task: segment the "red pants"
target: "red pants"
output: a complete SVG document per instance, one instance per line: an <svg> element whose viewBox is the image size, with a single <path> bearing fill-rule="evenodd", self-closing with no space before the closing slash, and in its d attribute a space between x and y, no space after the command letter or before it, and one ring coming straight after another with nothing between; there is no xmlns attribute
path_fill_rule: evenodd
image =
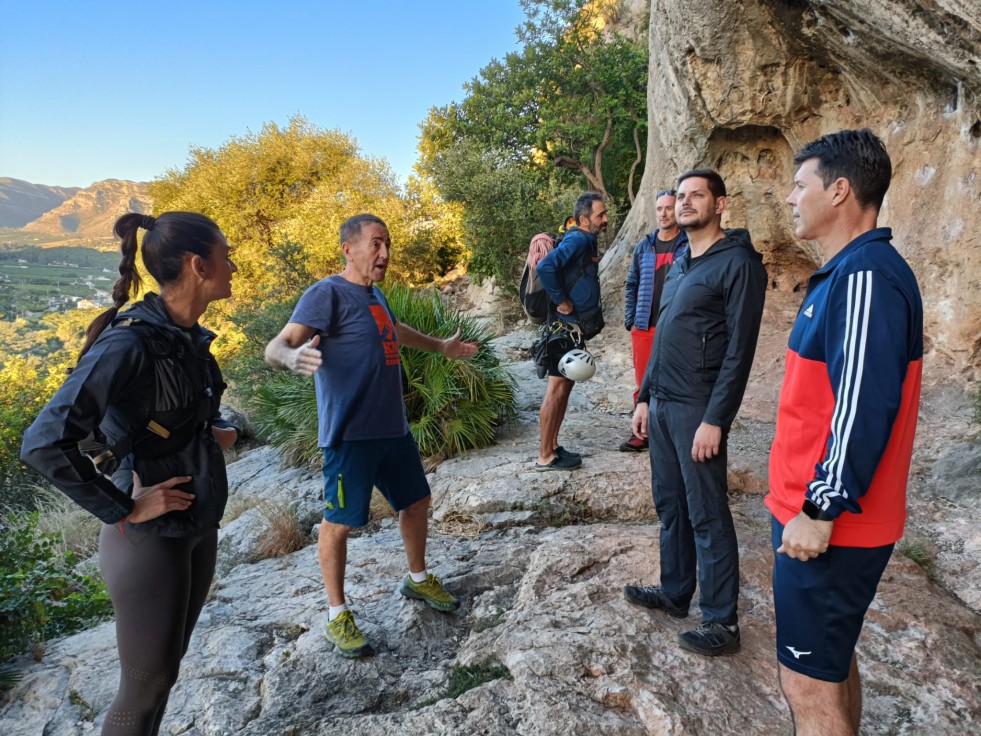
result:
<svg viewBox="0 0 981 736"><path fill-rule="evenodd" d="M643 330L632 326L631 335L636 386L632 396L635 405L639 394L639 390L645 374L652 347L656 327Z"/></svg>

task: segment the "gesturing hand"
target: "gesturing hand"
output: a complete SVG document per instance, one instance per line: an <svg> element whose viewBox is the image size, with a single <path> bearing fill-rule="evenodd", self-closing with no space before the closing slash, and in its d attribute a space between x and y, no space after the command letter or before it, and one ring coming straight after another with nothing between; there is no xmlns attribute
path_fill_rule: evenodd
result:
<svg viewBox="0 0 981 736"><path fill-rule="evenodd" d="M454 335L450 338L443 340L443 354L448 358L452 360L457 360L473 356L479 350L479 345L475 343L462 341L460 338L461 334L461 329L459 325Z"/></svg>
<svg viewBox="0 0 981 736"><path fill-rule="evenodd" d="M238 431L233 428L225 428L213 426L210 429L224 452L236 443L238 436Z"/></svg>
<svg viewBox="0 0 981 736"><path fill-rule="evenodd" d="M158 517L171 511L182 511L188 509L195 498L193 494L174 488L177 484L185 483L191 480L191 476L176 476L157 484L144 488L137 473L133 471L133 492L134 506L132 511L125 521L132 523L141 523Z"/></svg>
<svg viewBox="0 0 981 736"><path fill-rule="evenodd" d="M318 348L320 336L315 334L309 341L294 349L286 351L284 362L287 368L298 375L311 376L317 371L322 364L323 360L321 352Z"/></svg>

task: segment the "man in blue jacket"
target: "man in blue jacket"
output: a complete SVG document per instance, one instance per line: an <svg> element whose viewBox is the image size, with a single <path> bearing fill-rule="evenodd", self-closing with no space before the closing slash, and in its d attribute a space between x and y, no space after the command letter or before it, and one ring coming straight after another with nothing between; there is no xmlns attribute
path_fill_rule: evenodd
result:
<svg viewBox="0 0 981 736"><path fill-rule="evenodd" d="M653 496L660 523L660 585L644 587L627 586L623 592L630 603L685 618L698 580L702 625L679 636L681 647L705 655L735 653L741 646L737 622L738 574L738 546L727 498L727 435L742 400L756 348L767 283L761 255L754 249L746 229L721 230L721 217L728 203L724 182L713 169L695 169L680 176L676 208L677 223L687 231L689 246L669 272L662 296L652 351L634 414L633 431L641 439L649 436Z"/></svg>
<svg viewBox="0 0 981 736"><path fill-rule="evenodd" d="M582 347L586 344L577 328L581 314L600 306L600 289L598 275L599 257L597 235L606 230L608 223L607 211L601 193L587 192L580 196L574 208L575 226L569 229L557 247L541 260L537 267L539 278L551 301L548 323L553 333L565 332L570 336L569 347ZM540 452L534 468L539 471L571 470L581 466L581 455L563 449L558 443L558 434L567 409L569 397L574 383L559 372L557 362L563 356L550 353L547 366L548 382L540 411Z"/></svg>
<svg viewBox="0 0 981 736"><path fill-rule="evenodd" d="M636 384L632 401L636 403L652 347L663 287L668 273L676 257L687 244L687 235L678 227L675 212L676 192L673 188L657 192L655 207L658 229L644 237L635 247L626 281L625 296L625 328L630 333ZM639 452L648 449L648 441L632 435L618 447L621 452Z"/></svg>

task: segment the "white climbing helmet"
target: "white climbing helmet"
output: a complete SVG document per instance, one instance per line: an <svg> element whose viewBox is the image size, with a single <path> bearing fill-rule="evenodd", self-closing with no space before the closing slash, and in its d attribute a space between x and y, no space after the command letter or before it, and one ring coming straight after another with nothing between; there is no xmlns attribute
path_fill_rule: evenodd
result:
<svg viewBox="0 0 981 736"><path fill-rule="evenodd" d="M584 381L589 379L595 374L596 366L592 355L585 350L577 348L569 351L558 361L558 369L561 374L568 379L574 381Z"/></svg>

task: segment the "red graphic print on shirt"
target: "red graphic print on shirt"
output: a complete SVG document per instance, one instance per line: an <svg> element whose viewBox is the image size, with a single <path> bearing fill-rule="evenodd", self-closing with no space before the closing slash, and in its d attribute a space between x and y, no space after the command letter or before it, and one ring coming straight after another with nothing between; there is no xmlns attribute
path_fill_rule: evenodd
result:
<svg viewBox="0 0 981 736"><path fill-rule="evenodd" d="M394 326L386 309L380 305L370 305L370 309L379 331L385 355L386 366L399 365L400 361L399 349Z"/></svg>

